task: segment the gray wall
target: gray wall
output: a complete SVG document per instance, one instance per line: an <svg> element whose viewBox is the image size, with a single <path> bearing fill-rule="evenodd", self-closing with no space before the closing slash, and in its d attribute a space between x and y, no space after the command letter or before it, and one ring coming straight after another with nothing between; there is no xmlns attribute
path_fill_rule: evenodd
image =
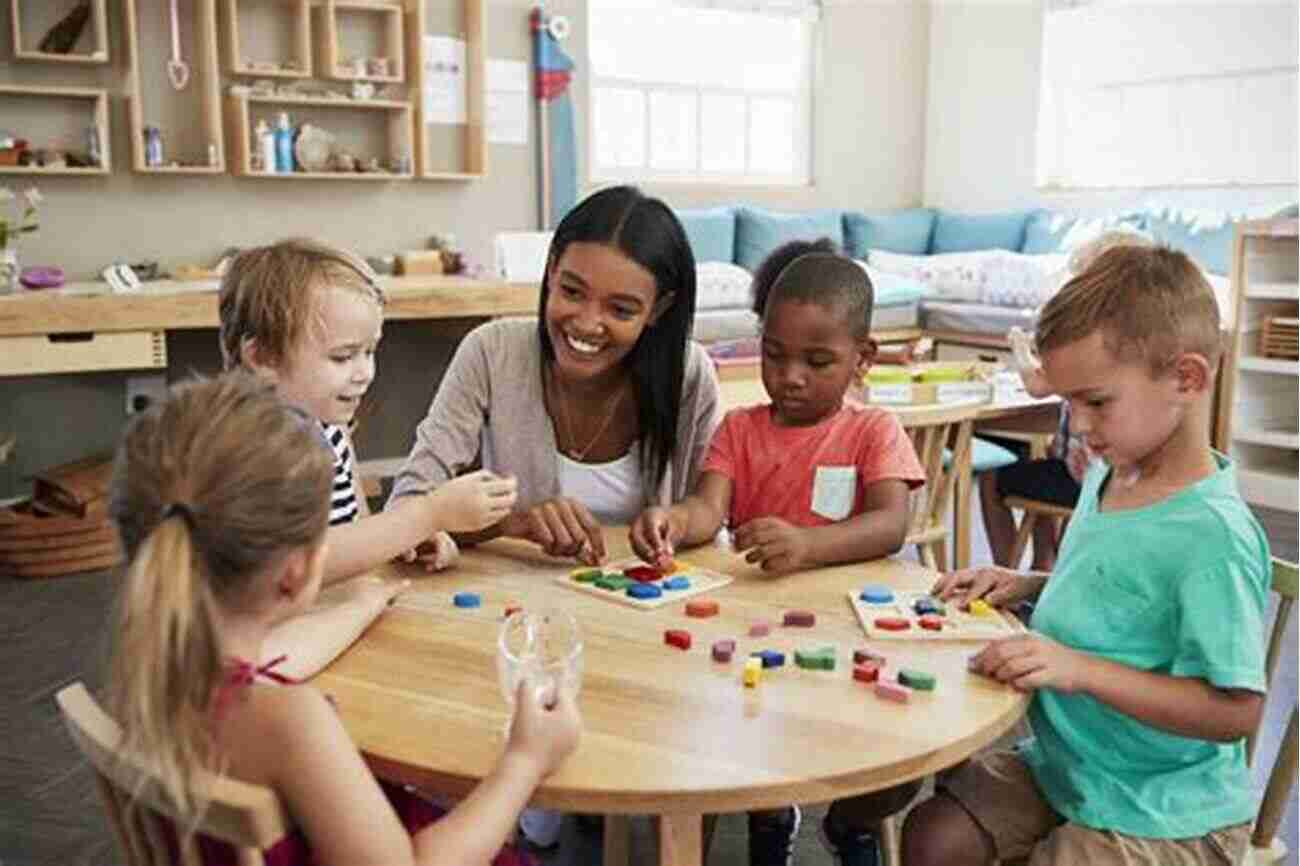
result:
<svg viewBox="0 0 1300 866"><path fill-rule="evenodd" d="M112 105L114 171L108 178L36 178L45 197L42 231L23 244L24 262L61 264L73 279L86 279L113 259L158 259L164 266L213 261L226 246L263 243L291 234L313 235L369 255L423 247L432 232L454 232L474 261L490 264L491 238L497 231L535 227L535 156L533 147L490 145L488 178L467 184L431 182L377 184L238 179L232 176L166 178L131 174L125 100L118 95ZM814 111L814 184L798 188L651 186L649 191L678 206L747 201L775 208L839 207L888 208L919 204L922 197L930 7L925 3L828 0L823 16L821 61ZM22 493L33 470L112 446L124 420L124 374L107 373L0 380L0 429L20 435L15 459L0 469L0 497ZM463 327L414 323L387 325L375 391L377 411L366 420L358 442L363 460L403 454ZM0 49L0 82L67 83L106 87L120 94L124 85L124 43L116 18L110 25L112 65L99 70L12 63L7 37ZM530 0L489 0L488 53L492 58L527 59L531 50L525 23ZM216 366L215 334L199 331L173 334L169 342L171 379ZM565 47L583 69L585 54L584 0L553 0L551 11L568 15L576 26ZM159 0L141 0L142 19L161 29L146 40L158 45L165 18ZM575 87L580 141L586 138L586 84L580 73ZM161 79L161 57L146 58L144 78ZM0 35L9 33L8 3L0 9ZM0 184L20 188L32 177L3 177Z"/></svg>

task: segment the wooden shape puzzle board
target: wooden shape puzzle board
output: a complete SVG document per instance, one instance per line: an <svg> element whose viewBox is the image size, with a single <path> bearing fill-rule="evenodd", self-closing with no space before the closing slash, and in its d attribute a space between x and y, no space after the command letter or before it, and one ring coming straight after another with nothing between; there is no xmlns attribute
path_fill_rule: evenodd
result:
<svg viewBox="0 0 1300 866"><path fill-rule="evenodd" d="M951 604L945 605L946 611L942 616L943 628L938 631L921 628L913 604L919 599L929 597L927 593L916 591L894 591L893 601L883 603L871 603L861 600L859 590L848 592L848 598L867 637L874 640L927 640L932 641L991 640L1026 632L1025 627L1012 615L996 610L985 616L974 615ZM877 627L874 622L877 617L899 617L908 620L908 628L903 630L890 630Z"/></svg>
<svg viewBox="0 0 1300 866"><path fill-rule="evenodd" d="M561 575L554 578L554 582L572 589L609 601L641 609L648 610L683 601L691 597L715 590L732 582L735 578L678 559L679 568L663 580L655 581L655 585L661 585L670 578L685 577L691 582L689 587L677 590L664 589L662 595L656 598L640 599L629 596L624 589L606 589L587 582L580 582L570 574ZM638 559L630 558L599 567L604 573L620 573L627 568L646 565ZM574 572L587 570L580 568Z"/></svg>

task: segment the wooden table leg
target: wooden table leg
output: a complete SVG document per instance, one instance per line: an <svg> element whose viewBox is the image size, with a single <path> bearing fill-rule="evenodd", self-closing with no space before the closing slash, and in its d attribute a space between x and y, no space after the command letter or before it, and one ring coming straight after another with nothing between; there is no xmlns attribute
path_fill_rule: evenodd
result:
<svg viewBox="0 0 1300 866"><path fill-rule="evenodd" d="M628 866L630 858L630 820L628 815L608 815L604 817L602 866Z"/></svg>
<svg viewBox="0 0 1300 866"><path fill-rule="evenodd" d="M660 859L660 866L701 866L702 850L702 818L701 814L681 813L659 815L658 828Z"/></svg>
<svg viewBox="0 0 1300 866"><path fill-rule="evenodd" d="M970 564L972 473L970 449L967 449L962 464L958 469L954 485L954 527L952 561L951 567L955 570L967 568Z"/></svg>

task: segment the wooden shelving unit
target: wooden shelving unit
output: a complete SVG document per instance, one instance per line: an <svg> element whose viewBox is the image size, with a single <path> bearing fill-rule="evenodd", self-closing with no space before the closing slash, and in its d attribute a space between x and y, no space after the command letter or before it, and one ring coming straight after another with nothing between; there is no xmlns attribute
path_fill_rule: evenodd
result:
<svg viewBox="0 0 1300 866"><path fill-rule="evenodd" d="M340 81L365 81L377 83L400 83L405 80L404 37L404 10L401 4L388 2L362 2L358 0L327 0L316 7L317 21L317 61L321 76ZM382 53L372 56L387 58L389 70L387 74L359 73L347 67L341 41L342 29L339 25L340 17L369 18L379 22L382 32Z"/></svg>
<svg viewBox="0 0 1300 866"><path fill-rule="evenodd" d="M425 86L423 39L430 28L430 17L425 1L416 0L408 12L408 56L412 57L412 91L416 109L416 170L418 179L452 181L471 181L481 179L487 175L486 105L486 43L485 36L486 0L460 0L461 19L458 36L466 41L466 72L467 90L466 121L456 143L461 153L460 168L449 168L434 159L433 155L439 144L424 115L422 94Z"/></svg>
<svg viewBox="0 0 1300 866"><path fill-rule="evenodd" d="M1300 360L1261 356L1258 337L1265 318L1272 316L1296 317L1300 312L1300 222L1294 219L1249 221L1238 224L1235 235L1232 279L1235 327L1228 351L1216 425L1216 442L1226 442L1236 462L1241 493L1248 502L1291 512L1300 511Z"/></svg>
<svg viewBox="0 0 1300 866"><path fill-rule="evenodd" d="M71 167L49 168L34 166L0 166L0 174L23 174L85 176L106 175L111 171L111 146L108 117L108 91L104 89L54 86L34 86L0 85L0 106L8 99L72 100L91 102L90 111L99 140L100 165L91 167ZM33 147L38 147L40 142L32 141ZM6 112L0 107L0 117Z"/></svg>
<svg viewBox="0 0 1300 866"><path fill-rule="evenodd" d="M132 170L137 173L158 175L217 174L226 171L220 96L220 80L218 64L216 0L194 0L184 5L192 14L192 50L186 54L190 59L190 80L185 92L187 101L198 100L197 143L191 146L184 162L189 164L152 166L147 165L144 137L146 118L145 78L141 73L140 9L164 13L166 0L124 0L127 47L128 77L126 106L132 154ZM158 57L159 74L148 76L149 83L161 87L168 87L161 65L165 61ZM180 133L173 127L163 139L175 143ZM208 146L215 148L209 161Z"/></svg>
<svg viewBox="0 0 1300 866"><path fill-rule="evenodd" d="M250 5L254 0L223 0L227 55L226 71L231 74L261 78L312 78L310 0L255 0L264 5L277 5L289 7L292 13L293 47L293 57L283 59L292 60L298 65L298 69L274 69L270 70L255 68L252 61L245 56L241 45L240 16L240 7Z"/></svg>
<svg viewBox="0 0 1300 866"><path fill-rule="evenodd" d="M87 26L91 29L93 47L89 53L66 53L46 52L27 45L23 30L23 0L10 0L10 9L14 59L20 61L71 64L107 64L110 59L108 46L106 0L92 0L90 18ZM53 18L46 26L51 26L71 10L73 4L67 4L67 9L59 8L45 0L38 0L29 5L35 6L39 4L47 14L53 13Z"/></svg>
<svg viewBox="0 0 1300 866"><path fill-rule="evenodd" d="M412 106L406 101L335 99L312 97L227 94L227 107L232 121L230 134L234 173L239 176L267 180L283 180L306 179L359 181L395 181L412 179L413 172L398 173L387 171L373 173L351 172L306 172L280 173L253 171L251 157L252 116L251 105L264 105L279 108L295 106L349 111L384 112L387 116L387 159L391 161L406 157L409 161L413 145Z"/></svg>

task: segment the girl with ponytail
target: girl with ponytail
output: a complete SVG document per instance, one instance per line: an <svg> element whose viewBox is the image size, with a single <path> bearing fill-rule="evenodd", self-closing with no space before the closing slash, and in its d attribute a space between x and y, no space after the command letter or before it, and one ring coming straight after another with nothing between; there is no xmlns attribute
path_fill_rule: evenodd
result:
<svg viewBox="0 0 1300 866"><path fill-rule="evenodd" d="M579 723L572 695L562 694L548 710L532 688L521 690L514 726L498 768L443 821L436 807L374 780L324 695L275 671L278 660L256 667L272 627L308 610L319 592L327 548L332 459L308 419L285 406L251 377L236 375L182 385L130 427L118 452L110 505L129 562L118 597L107 704L124 731L123 752L150 757L177 814L185 817L174 833L183 863L234 863L231 848L193 832L206 807L192 782L202 770L269 787L281 797L300 828L265 854L273 864L414 863L487 863L501 846L534 788L576 745Z"/></svg>

